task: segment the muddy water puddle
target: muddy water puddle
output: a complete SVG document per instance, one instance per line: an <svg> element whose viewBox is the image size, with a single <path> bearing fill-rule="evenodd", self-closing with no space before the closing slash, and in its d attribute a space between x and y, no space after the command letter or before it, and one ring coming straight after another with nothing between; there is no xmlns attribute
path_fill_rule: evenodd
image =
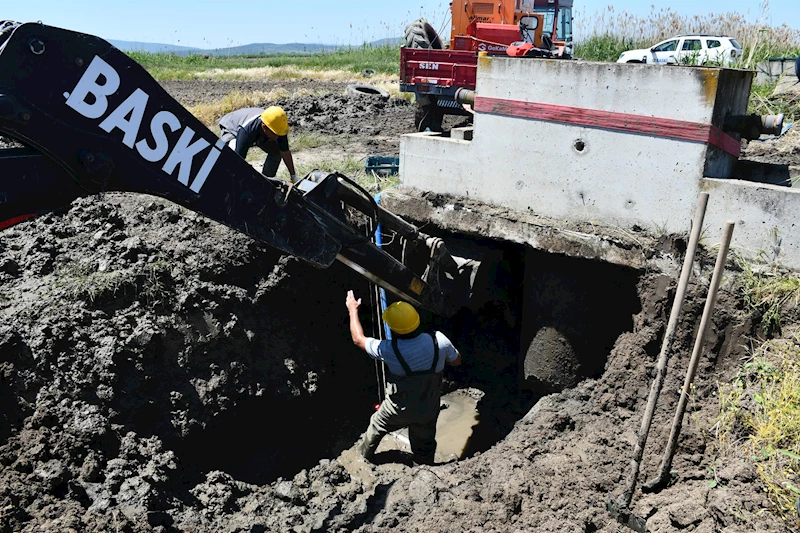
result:
<svg viewBox="0 0 800 533"><path fill-rule="evenodd" d="M484 393L476 389L460 389L444 395L441 399L442 408L438 418L436 439L437 443L436 462L444 462L462 458L467 449L474 430L480 424L480 415L476 406ZM395 450L411 453L407 429L403 429L392 433L384 437L378 449L378 453Z"/></svg>

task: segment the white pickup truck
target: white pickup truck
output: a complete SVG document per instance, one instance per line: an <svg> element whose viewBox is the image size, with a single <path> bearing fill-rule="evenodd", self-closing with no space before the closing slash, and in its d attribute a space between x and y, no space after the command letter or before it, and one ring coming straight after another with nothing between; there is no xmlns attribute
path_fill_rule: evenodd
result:
<svg viewBox="0 0 800 533"><path fill-rule="evenodd" d="M617 63L674 64L731 66L740 60L742 56L742 46L733 38L725 36L709 35L684 35L673 37L661 42L648 49L641 49L626 51L622 53Z"/></svg>

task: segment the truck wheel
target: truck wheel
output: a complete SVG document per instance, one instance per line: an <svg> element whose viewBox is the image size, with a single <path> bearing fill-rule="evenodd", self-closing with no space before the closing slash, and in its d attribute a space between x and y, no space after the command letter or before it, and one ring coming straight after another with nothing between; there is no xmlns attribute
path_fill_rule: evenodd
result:
<svg viewBox="0 0 800 533"><path fill-rule="evenodd" d="M345 94L352 97L373 96L377 96L383 99L388 99L390 96L386 90L367 84L350 84L346 86Z"/></svg>
<svg viewBox="0 0 800 533"><path fill-rule="evenodd" d="M405 29L406 47L411 48L434 49L444 49L443 44L436 31L423 17L408 25Z"/></svg>
<svg viewBox="0 0 800 533"><path fill-rule="evenodd" d="M418 104L415 113L415 126L418 132L423 132L427 130L434 132L442 132L442 122L444 114L441 109L434 103L423 105Z"/></svg>

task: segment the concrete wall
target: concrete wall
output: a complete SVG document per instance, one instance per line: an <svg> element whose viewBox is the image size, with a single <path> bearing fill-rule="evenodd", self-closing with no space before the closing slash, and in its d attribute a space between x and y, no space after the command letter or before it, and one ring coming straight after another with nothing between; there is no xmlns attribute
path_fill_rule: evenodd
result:
<svg viewBox="0 0 800 533"><path fill-rule="evenodd" d="M721 178L731 177L736 159L704 144L496 114L476 113L472 142L427 133L402 136L400 152L400 180L406 186L453 196L465 196L478 201L574 223L588 222L625 228L637 226L657 232L686 232L691 224L699 192L707 190L711 195L704 236L707 243L718 241L726 218L737 220L733 245L752 257L772 248L771 235L781 235L780 261L787 266L800 270L800 239L794 238L794 214L800 213L800 191ZM482 58L479 65L477 91L480 96L560 105L704 123L719 123L727 113L745 113L752 72L719 69L606 64L572 61L524 60L509 58Z"/></svg>
<svg viewBox="0 0 800 533"><path fill-rule="evenodd" d="M775 83L783 76L796 77L795 69L796 63L796 58L788 58L784 59L778 59L763 61L756 66L756 70L757 74L754 83L761 84Z"/></svg>

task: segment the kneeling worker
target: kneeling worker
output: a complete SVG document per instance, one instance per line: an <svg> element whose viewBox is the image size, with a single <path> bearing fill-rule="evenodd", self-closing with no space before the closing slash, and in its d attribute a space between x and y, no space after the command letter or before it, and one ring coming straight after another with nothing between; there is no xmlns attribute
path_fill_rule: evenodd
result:
<svg viewBox="0 0 800 533"><path fill-rule="evenodd" d="M346 306L349 312L349 326L353 342L371 357L385 362L389 370L387 377L386 396L380 407L372 416L364 440L361 445L361 453L367 461L371 461L383 436L390 432L407 427L414 461L419 464L434 464L436 425L440 409L440 399L442 387L442 375L445 365L456 366L461 364L461 356L448 338L440 332L430 334L419 332L420 318L414 307L405 302L396 302L387 307L383 314L384 320L394 334L392 340L379 340L365 336L358 315L361 299L356 300L352 291L347 291Z"/></svg>
<svg viewBox="0 0 800 533"><path fill-rule="evenodd" d="M256 146L265 152L267 156L262 169L262 174L268 177L275 177L281 160L285 163L293 183L297 181L296 173L291 152L289 148L288 137L289 127L287 115L281 107L271 106L266 109L258 108L245 108L234 111L222 117L218 122L221 132L221 137L240 157L245 158L250 147Z"/></svg>

